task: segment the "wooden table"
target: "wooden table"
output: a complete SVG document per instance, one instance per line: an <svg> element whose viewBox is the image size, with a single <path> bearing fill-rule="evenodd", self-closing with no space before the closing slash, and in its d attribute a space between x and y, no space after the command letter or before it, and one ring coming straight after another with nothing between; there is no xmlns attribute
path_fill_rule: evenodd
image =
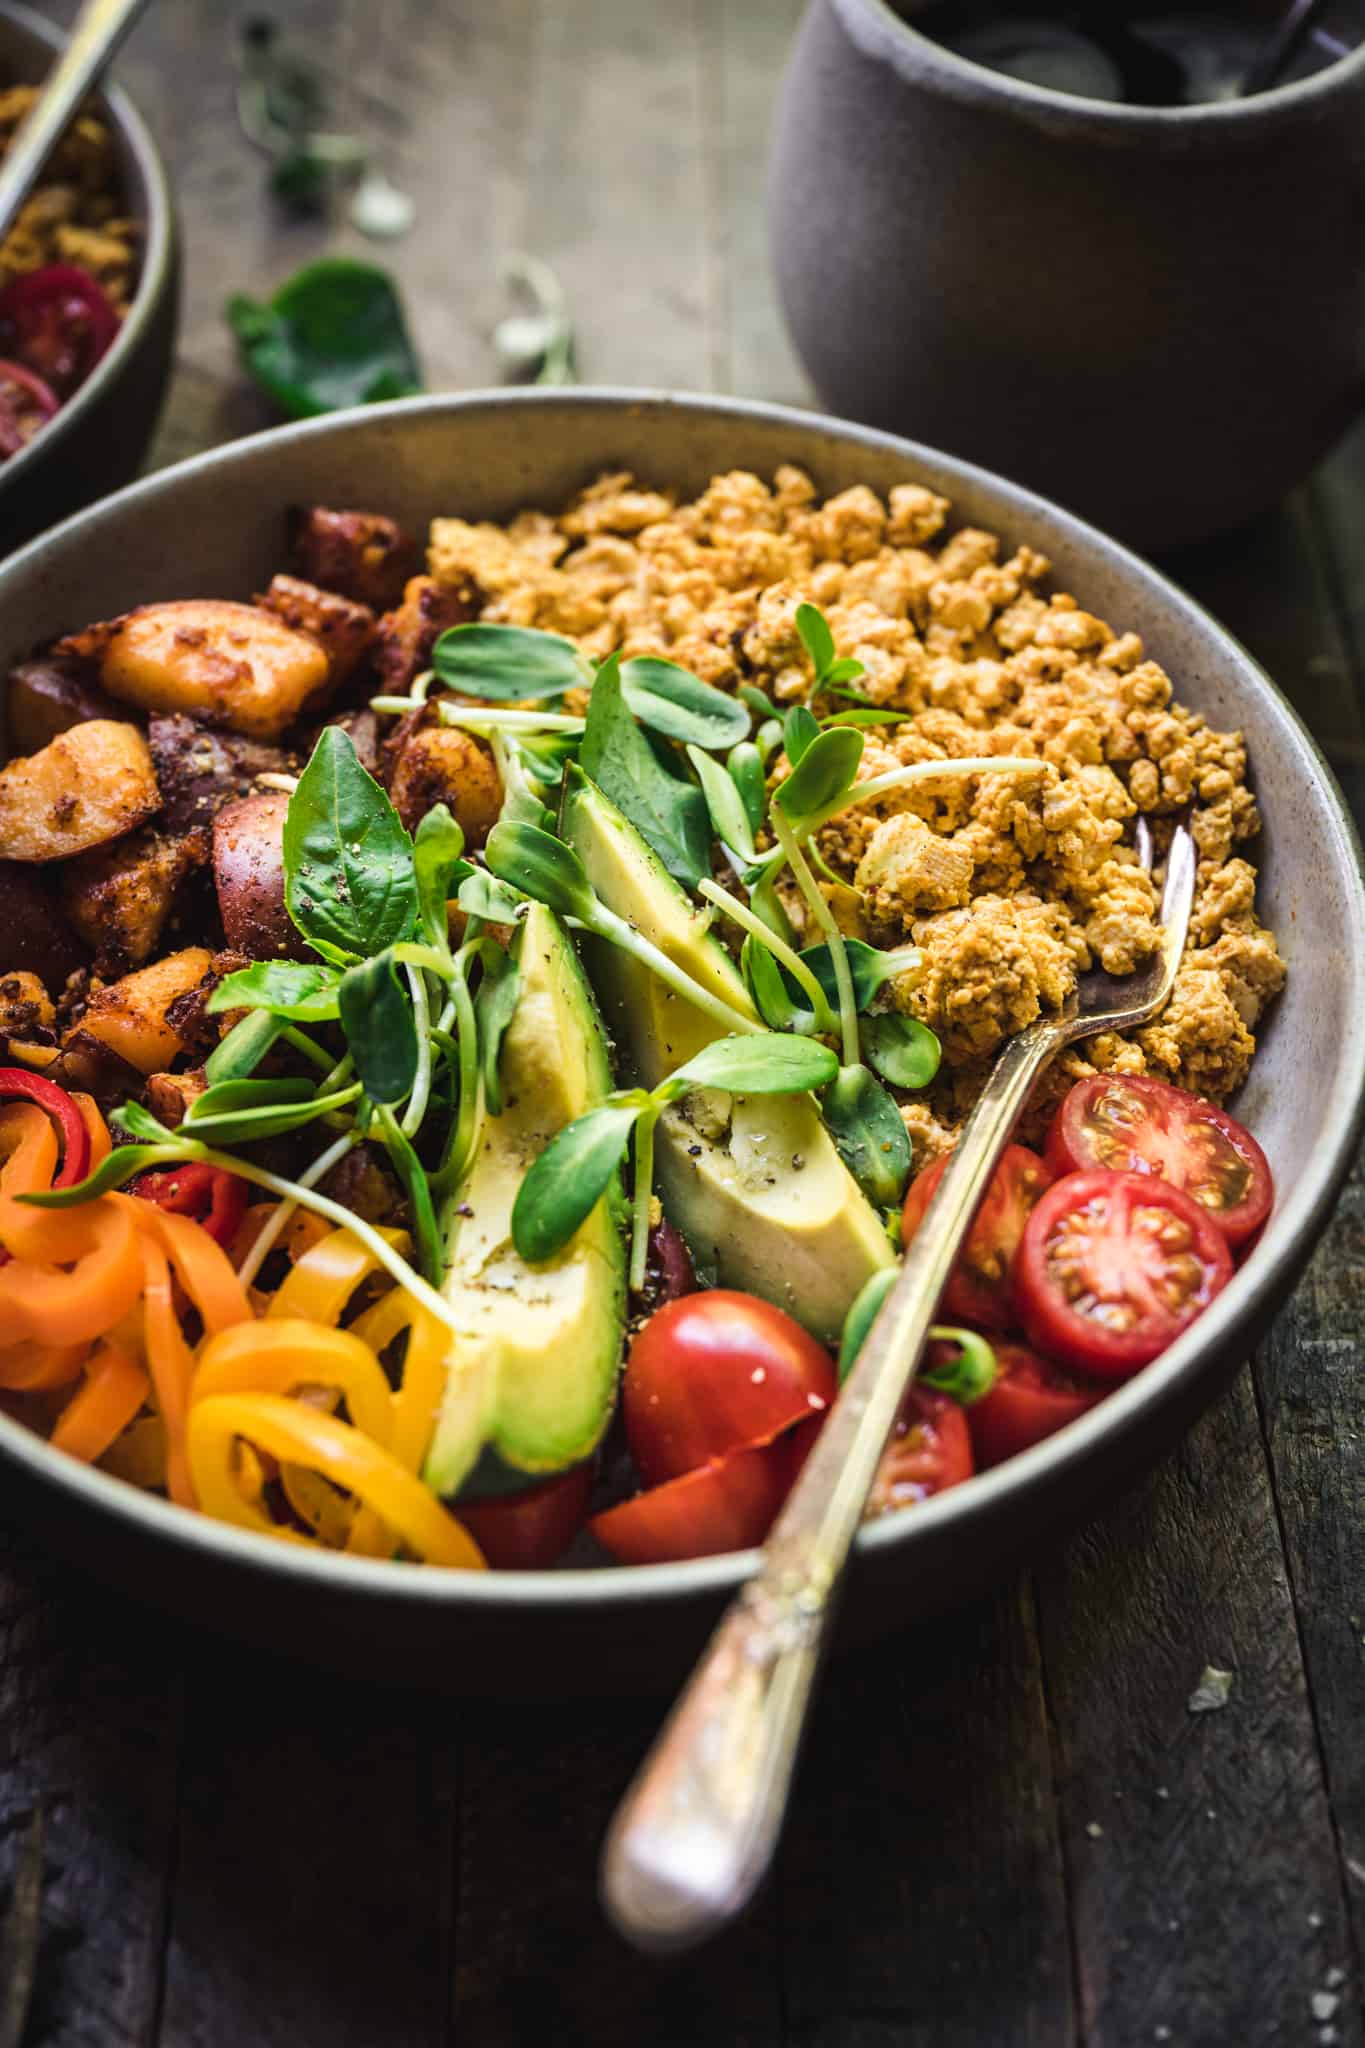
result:
<svg viewBox="0 0 1365 2048"><path fill-rule="evenodd" d="M1260 1355L1177 1454L1064 1550L977 1607L837 1666L825 1687L776 1879L744 1929L687 1964L661 1970L627 1954L601 1926L592 1883L602 1827L657 1718L639 1705L488 1711L331 1684L149 1618L80 1582L13 1533L0 1539L0 1909L42 1823L42 1937L24 2048L513 2048L688 2048L699 2041L812 2048L979 2048L1361 2042L1359 1951L1365 1939L1365 1387L1358 1356L1365 1297L1365 1184L1355 1178L1308 1277ZM796 0L397 0L339 11L377 23L348 54L321 0L294 0L280 14L398 115L391 168L422 200L414 233L378 256L400 273L433 386L493 382L499 260L521 246L556 264L577 315L584 378L808 398L782 335L766 272L761 199L765 123ZM181 357L157 456L164 461L265 421L237 377L219 311L227 290L265 288L327 244L323 231L274 217L231 108L235 26L215 0L163 0L121 65L175 166L189 247ZM1364 800L1365 440L1357 435L1275 519L1173 566L1243 637L1307 713L1357 804ZM1195 1717L1186 1703L1207 1663L1235 1674L1226 1708ZM20 1977L0 1958L0 2048L17 2048Z"/></svg>

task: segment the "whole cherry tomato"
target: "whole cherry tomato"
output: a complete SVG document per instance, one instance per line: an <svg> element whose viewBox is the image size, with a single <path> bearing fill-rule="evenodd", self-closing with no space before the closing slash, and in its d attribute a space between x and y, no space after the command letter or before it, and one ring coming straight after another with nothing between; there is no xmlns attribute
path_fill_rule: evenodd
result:
<svg viewBox="0 0 1365 2048"><path fill-rule="evenodd" d="M741 1448L769 1442L784 1429L829 1407L836 1393L836 1370L826 1350L786 1313L759 1298L731 1290L714 1289L684 1295L654 1312L635 1338L626 1363L622 1401L626 1434L634 1461L648 1487L671 1480Z"/></svg>
<svg viewBox="0 0 1365 2048"><path fill-rule="evenodd" d="M1155 1358L1202 1312L1228 1282L1233 1270L1227 1242L1208 1214L1179 1187L1149 1175L1101 1171L1076 1172L1055 1183L1040 1200L1026 1226L1015 1264L1015 1286L1025 1331L1037 1349L1073 1368L1106 1377L1125 1377Z"/></svg>
<svg viewBox="0 0 1365 2048"><path fill-rule="evenodd" d="M1269 1215L1274 1195L1271 1171L1262 1148L1240 1123L1216 1106L1158 1079L1099 1073L1077 1082L1059 1106L1047 1139L1046 1156L1056 1175L1096 1168L1155 1175L1184 1190L1207 1212L1234 1248L1249 1239Z"/></svg>
<svg viewBox="0 0 1365 2048"><path fill-rule="evenodd" d="M1023 1345L996 1341L997 1376L989 1392L966 1411L977 1467L984 1470L1000 1463L1051 1435L1104 1398L1105 1387L1083 1381Z"/></svg>
<svg viewBox="0 0 1365 2048"><path fill-rule="evenodd" d="M915 1504L972 1476L974 1463L966 1412L954 1398L917 1384L911 1388L882 1457L868 1503L869 1518Z"/></svg>
<svg viewBox="0 0 1365 2048"><path fill-rule="evenodd" d="M1054 1177L1050 1166L1022 1145L1010 1144L1003 1153L953 1269L941 1300L942 1315L991 1330L1007 1330L1016 1323L1011 1283L1011 1265L1030 1212ZM902 1217L902 1240L907 1246L915 1234L942 1179L950 1154L920 1172L908 1191Z"/></svg>
<svg viewBox="0 0 1365 2048"><path fill-rule="evenodd" d="M592 1464L585 1463L513 1494L472 1501L456 1500L451 1510L472 1536L491 1568L507 1570L532 1570L550 1567L570 1545L584 1521L592 1485Z"/></svg>

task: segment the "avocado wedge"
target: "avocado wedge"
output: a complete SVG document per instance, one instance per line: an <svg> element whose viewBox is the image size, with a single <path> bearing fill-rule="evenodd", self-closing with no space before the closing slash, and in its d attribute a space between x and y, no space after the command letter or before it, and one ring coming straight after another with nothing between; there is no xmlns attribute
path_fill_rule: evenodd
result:
<svg viewBox="0 0 1365 2048"><path fill-rule="evenodd" d="M714 1267L721 1284L753 1292L784 1308L819 1338L836 1342L848 1307L871 1274L895 1261L884 1227L841 1161L813 1102L807 1097L743 1099L699 1091L663 1114L656 1134L656 1167L664 1206L701 1264ZM598 897L706 987L750 1018L755 1014L739 971L710 930L710 917L696 909L650 848L601 790L578 771L567 782L561 830L582 861ZM624 1064L640 1084L651 1088L723 1031L715 1022L623 950L593 939L585 955Z"/></svg>
<svg viewBox="0 0 1365 2048"><path fill-rule="evenodd" d="M442 1292L459 1317L461 1331L452 1341L446 1392L424 1473L427 1483L446 1498L454 1494L487 1449L501 1465L528 1475L545 1474L577 1463L594 1449L610 1416L625 1333L625 1256L618 1191L602 1198L561 1254L534 1267L519 1259L511 1240L511 1209L526 1169L559 1129L599 1102L612 1086L606 1044L593 999L568 934L551 911L535 903L514 940L521 977L516 1007L500 1048L503 1113L482 1123L473 1163L455 1198L450 1264Z"/></svg>

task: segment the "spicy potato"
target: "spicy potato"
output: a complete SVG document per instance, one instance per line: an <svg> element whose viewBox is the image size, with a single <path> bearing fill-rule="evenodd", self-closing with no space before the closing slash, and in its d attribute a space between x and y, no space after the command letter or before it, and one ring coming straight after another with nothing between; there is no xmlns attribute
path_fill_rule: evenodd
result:
<svg viewBox="0 0 1365 2048"><path fill-rule="evenodd" d="M196 987L211 968L213 954L206 948L187 948L152 963L91 994L77 1031L67 1038L94 1038L143 1076L164 1069L184 1050L184 1039L167 1018L172 1003Z"/></svg>
<svg viewBox="0 0 1365 2048"><path fill-rule="evenodd" d="M406 582L420 567L421 551L418 541L386 515L314 506L296 511L291 519L291 563L297 576L379 611L398 605Z"/></svg>
<svg viewBox="0 0 1365 2048"><path fill-rule="evenodd" d="M87 955L65 922L52 890L50 873L6 858L0 861L0 931L4 936L4 956L9 967L34 973L53 994L60 993L69 978L86 964Z"/></svg>
<svg viewBox="0 0 1365 2048"><path fill-rule="evenodd" d="M445 803L463 829L468 847L480 848L497 820L502 798L500 777L490 752L472 736L454 728L434 727L416 732L404 745L393 771L389 794L407 830L415 830L422 817L438 803Z"/></svg>
<svg viewBox="0 0 1365 2048"><path fill-rule="evenodd" d="M37 1032L50 1031L55 1023L55 1011L46 987L36 974L28 971L17 971L0 976L0 1034L28 1039Z"/></svg>
<svg viewBox="0 0 1365 2048"><path fill-rule="evenodd" d="M336 688L349 679L364 659L375 638L377 624L375 612L367 606L288 574L275 574L266 592L258 595L256 603L294 629L317 641L328 658L331 684Z"/></svg>
<svg viewBox="0 0 1365 2048"><path fill-rule="evenodd" d="M289 799L282 791L259 791L226 805L218 814L213 827L213 873L227 946L255 959L305 956L307 948L287 912L285 898L283 835Z"/></svg>
<svg viewBox="0 0 1365 2048"><path fill-rule="evenodd" d="M35 754L16 758L0 770L0 847L9 860L35 862L60 860L102 844L137 827L158 809L160 798L152 760L142 733L133 725L107 720L92 720L71 727Z"/></svg>
<svg viewBox="0 0 1365 2048"><path fill-rule="evenodd" d="M98 687L91 664L75 658L62 658L50 655L17 665L9 674L4 697L10 751L18 755L38 752L62 731L87 720L119 718L119 707Z"/></svg>
<svg viewBox="0 0 1365 2048"><path fill-rule="evenodd" d="M257 738L271 739L293 723L305 706L321 698L329 686L329 659L318 642L261 608L225 600L197 599L142 606L111 624L101 658L100 681L112 695L150 711L185 712Z"/></svg>
<svg viewBox="0 0 1365 2048"><path fill-rule="evenodd" d="M105 976L143 965L151 956L169 916L176 892L194 863L194 851L185 838L163 836L148 827L65 863L59 872L63 906L71 926L94 952L96 970Z"/></svg>

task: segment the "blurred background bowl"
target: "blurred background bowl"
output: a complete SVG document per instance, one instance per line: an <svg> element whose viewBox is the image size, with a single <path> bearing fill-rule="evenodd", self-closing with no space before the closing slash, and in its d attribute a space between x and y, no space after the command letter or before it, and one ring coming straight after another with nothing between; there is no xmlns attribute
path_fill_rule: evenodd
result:
<svg viewBox="0 0 1365 2048"><path fill-rule="evenodd" d="M170 189L163 161L137 110L119 89L106 87L94 100L112 135L128 215L142 225L143 245L137 288L116 340L83 384L27 447L0 465L0 554L134 477L149 444L167 389L178 314L178 238ZM59 29L22 6L0 5L0 86L42 83L64 39Z"/></svg>

